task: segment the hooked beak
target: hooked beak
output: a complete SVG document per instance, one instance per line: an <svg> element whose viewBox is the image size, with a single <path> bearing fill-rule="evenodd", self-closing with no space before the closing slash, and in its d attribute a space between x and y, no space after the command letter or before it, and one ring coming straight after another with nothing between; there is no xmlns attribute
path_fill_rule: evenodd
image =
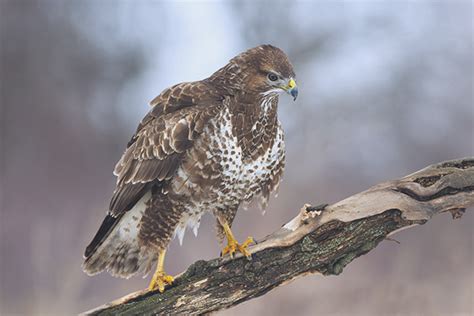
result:
<svg viewBox="0 0 474 316"><path fill-rule="evenodd" d="M295 80L292 78L291 78L288 83L286 87L284 87L284 90L293 97L294 101L295 101L298 95L298 89Z"/></svg>

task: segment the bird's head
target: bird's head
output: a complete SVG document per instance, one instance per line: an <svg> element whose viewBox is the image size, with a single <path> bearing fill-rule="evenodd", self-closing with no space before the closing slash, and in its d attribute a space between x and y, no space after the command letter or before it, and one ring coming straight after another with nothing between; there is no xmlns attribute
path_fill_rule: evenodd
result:
<svg viewBox="0 0 474 316"><path fill-rule="evenodd" d="M239 67L240 71L239 75L242 85L241 89L251 92L266 95L277 94L282 92L286 92L292 96L295 101L298 95L298 88L295 79L295 75L292 64L290 62L287 55L280 49L271 45L262 45L248 50L233 58L231 62Z"/></svg>

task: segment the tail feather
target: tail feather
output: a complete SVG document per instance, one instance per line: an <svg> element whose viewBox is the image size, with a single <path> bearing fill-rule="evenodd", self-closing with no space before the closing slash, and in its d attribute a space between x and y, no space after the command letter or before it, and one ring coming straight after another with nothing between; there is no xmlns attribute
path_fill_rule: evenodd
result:
<svg viewBox="0 0 474 316"><path fill-rule="evenodd" d="M85 253L85 260L82 266L84 271L89 275L93 275L105 270L114 276L128 278L138 273L147 274L156 260L156 255L150 247L145 247L140 244L138 234L140 225L140 221L146 207L146 203L150 197L150 193L144 195L140 201L130 210L117 218L107 215L97 233L92 241L87 247Z"/></svg>
<svg viewBox="0 0 474 316"><path fill-rule="evenodd" d="M142 247L139 246L137 240L125 240L121 239L116 235L110 237L85 260L83 264L84 271L89 275L94 275L105 270L112 275L117 277L128 278L138 273L147 274L150 270L154 261L156 261L156 256L148 252Z"/></svg>
<svg viewBox="0 0 474 316"><path fill-rule="evenodd" d="M90 257L92 253L96 250L105 239L115 226L120 220L121 216L119 217L114 217L109 214L107 214L102 223L99 229L93 239L90 243L86 248L84 255L85 259L86 258Z"/></svg>

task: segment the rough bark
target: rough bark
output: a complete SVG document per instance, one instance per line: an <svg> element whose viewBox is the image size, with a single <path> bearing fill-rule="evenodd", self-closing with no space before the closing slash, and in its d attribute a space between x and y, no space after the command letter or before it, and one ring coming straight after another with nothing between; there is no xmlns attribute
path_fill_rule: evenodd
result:
<svg viewBox="0 0 474 316"><path fill-rule="evenodd" d="M392 234L402 229L426 223L433 215L449 211L455 218L459 218L467 207L474 207L474 157L435 164L403 178L382 183L327 207L322 210L305 205L294 219L250 249L253 254L251 262L238 254L234 259L227 257L206 261L197 261L175 279L174 284L163 293L140 291L85 313L91 315L204 314L233 306L262 295L276 287L303 275L318 273L325 275L338 275L349 262L373 249L383 240Z"/></svg>

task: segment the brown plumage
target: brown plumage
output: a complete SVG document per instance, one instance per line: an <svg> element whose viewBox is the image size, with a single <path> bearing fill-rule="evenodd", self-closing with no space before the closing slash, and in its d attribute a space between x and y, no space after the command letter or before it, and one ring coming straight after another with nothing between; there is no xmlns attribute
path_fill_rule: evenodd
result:
<svg viewBox="0 0 474 316"><path fill-rule="evenodd" d="M210 211L218 220L218 236L221 241L224 236L223 223L231 224L240 205L260 196L262 207L266 206L270 193L277 189L284 169L284 149L283 132L277 117L278 94L284 90L296 98L297 92L292 65L283 51L270 45L262 45L240 54L208 78L201 81L178 84L165 90L151 102L152 109L142 120L113 172L117 177L117 185L112 197L109 211L97 233L85 252L84 270L91 275L107 269L114 276L128 277L138 272L148 273L158 254L166 248L175 234L181 239L187 225L196 231L202 214Z"/></svg>

